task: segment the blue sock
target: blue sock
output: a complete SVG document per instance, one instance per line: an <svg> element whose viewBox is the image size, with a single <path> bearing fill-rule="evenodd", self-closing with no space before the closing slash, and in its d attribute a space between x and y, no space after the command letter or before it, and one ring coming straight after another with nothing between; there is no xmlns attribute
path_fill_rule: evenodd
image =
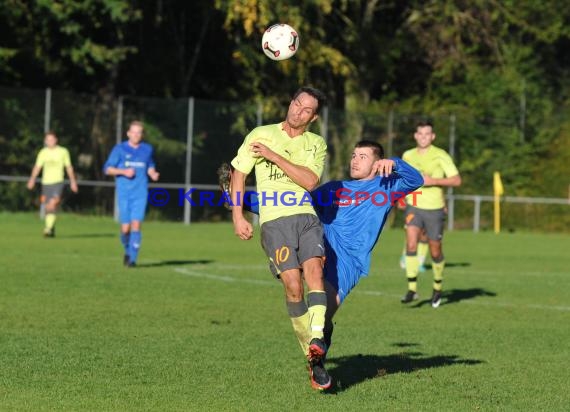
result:
<svg viewBox="0 0 570 412"><path fill-rule="evenodd" d="M138 256L139 251L142 237L142 235L140 231L132 231L130 235L130 240L129 245L128 254L130 258L130 262L136 263Z"/></svg>
<svg viewBox="0 0 570 412"><path fill-rule="evenodd" d="M122 244L124 248L125 254L128 255L129 253L129 249L130 233L126 233L126 234L121 232L120 239Z"/></svg>

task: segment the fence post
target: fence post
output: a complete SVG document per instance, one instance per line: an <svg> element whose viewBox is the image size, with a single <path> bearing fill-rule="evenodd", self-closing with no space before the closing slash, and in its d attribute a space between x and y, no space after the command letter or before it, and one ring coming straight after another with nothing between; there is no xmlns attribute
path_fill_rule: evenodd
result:
<svg viewBox="0 0 570 412"><path fill-rule="evenodd" d="M451 157L455 160L455 133L456 119L455 114L451 113L449 121L450 121L449 132L449 153ZM454 209L455 199L453 195L453 187L449 187L447 191L448 199L448 231L452 231L454 226Z"/></svg>
<svg viewBox="0 0 570 412"><path fill-rule="evenodd" d="M44 119L44 134L48 132L50 129L51 107L51 88L47 88L45 96ZM40 206L39 215L40 219L45 219L45 204L42 202Z"/></svg>
<svg viewBox="0 0 570 412"><path fill-rule="evenodd" d="M520 143L524 143L525 139L525 133L526 111L526 83L523 79L521 87L520 110L519 118L520 138Z"/></svg>
<svg viewBox="0 0 570 412"><path fill-rule="evenodd" d="M190 97L188 100L187 130L186 164L185 183L185 189L187 193L191 188L191 175L192 157L193 135L194 111L194 98ZM190 225L191 221L191 213L190 202L184 200L184 224Z"/></svg>
<svg viewBox="0 0 570 412"><path fill-rule="evenodd" d="M51 103L52 97L51 88L47 88L46 90L45 99L44 122L44 133L46 133L50 130L51 118Z"/></svg>
<svg viewBox="0 0 570 412"><path fill-rule="evenodd" d="M120 144L122 140L123 118L123 96L119 96L117 100L116 128L116 135L115 140L116 144ZM115 183L114 196L114 214L113 212L114 219L117 223L119 220L119 212L118 201L117 188Z"/></svg>

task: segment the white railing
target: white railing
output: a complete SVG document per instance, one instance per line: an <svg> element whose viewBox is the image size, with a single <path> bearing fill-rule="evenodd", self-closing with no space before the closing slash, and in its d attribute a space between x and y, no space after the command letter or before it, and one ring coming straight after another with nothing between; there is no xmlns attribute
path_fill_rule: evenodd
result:
<svg viewBox="0 0 570 412"><path fill-rule="evenodd" d="M456 200L471 201L474 203L473 220L473 232L478 233L480 230L481 216L481 202L494 202L494 196L488 195L464 195L454 194L452 195L446 195L449 205L454 205ZM570 198L566 199L562 198L529 197L528 197L501 196L501 202L507 203L530 204L547 204L566 205L570 206ZM454 223L452 214L448 214L449 222L448 230L453 230Z"/></svg>
<svg viewBox="0 0 570 412"><path fill-rule="evenodd" d="M480 231L481 227L481 204L485 202L493 203L494 197L490 195L475 195L453 194L447 194L448 208L448 230L453 230L455 225L454 209L456 201L467 201L473 202L473 223L472 230L476 233ZM570 206L570 198L521 197L509 196L501 196L501 203L529 204L538 205L565 205ZM182 189L186 191L191 189L213 191L219 190L218 184L193 184L189 182L187 183L149 183L149 188ZM78 186L105 187L114 187L116 182L112 181L78 180ZM0 175L0 182L27 182L28 177L24 176L18 176ZM185 222L190 221L189 212L185 212ZM252 187L247 187L246 190L256 190Z"/></svg>

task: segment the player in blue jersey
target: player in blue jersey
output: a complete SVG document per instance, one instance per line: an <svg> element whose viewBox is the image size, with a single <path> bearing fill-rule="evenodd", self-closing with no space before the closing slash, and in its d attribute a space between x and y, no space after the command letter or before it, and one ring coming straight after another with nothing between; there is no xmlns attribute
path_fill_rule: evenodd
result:
<svg viewBox="0 0 570 412"><path fill-rule="evenodd" d="M399 158L385 159L382 146L372 141L360 141L355 145L350 164L350 175L353 180L328 182L311 192L312 202L323 226L324 231L326 259L324 265L325 285L328 298L324 332L327 348L331 346L333 327L332 319L347 296L363 276L367 276L370 266L371 253L378 239L390 211L395 204L403 202L406 195L419 196L414 191L423 184L423 178L417 170ZM254 213L258 212L259 199L256 192L248 192L248 196L244 198L244 207ZM223 191L227 192L229 187L225 181L229 178L227 167L220 167L220 181ZM226 199L232 199L229 194L225 192Z"/></svg>
<svg viewBox="0 0 570 412"><path fill-rule="evenodd" d="M140 121L132 121L127 132L128 140L118 144L114 147L103 167L104 174L116 177L116 182L121 230L121 241L125 251L123 259L124 266L135 267L141 243L141 224L144 219L146 211L148 191L148 177L155 181L159 180L159 174L156 170L153 158L153 147L146 142L142 142L144 127Z"/></svg>

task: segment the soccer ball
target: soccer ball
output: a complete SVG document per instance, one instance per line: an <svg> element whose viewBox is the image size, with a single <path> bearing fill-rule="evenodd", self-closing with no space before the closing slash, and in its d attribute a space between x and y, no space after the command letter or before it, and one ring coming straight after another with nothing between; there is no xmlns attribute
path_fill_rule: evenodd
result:
<svg viewBox="0 0 570 412"><path fill-rule="evenodd" d="M275 24L267 28L262 37L262 49L266 56L273 60L284 60L292 57L297 51L299 47L299 36L296 30L286 24Z"/></svg>

